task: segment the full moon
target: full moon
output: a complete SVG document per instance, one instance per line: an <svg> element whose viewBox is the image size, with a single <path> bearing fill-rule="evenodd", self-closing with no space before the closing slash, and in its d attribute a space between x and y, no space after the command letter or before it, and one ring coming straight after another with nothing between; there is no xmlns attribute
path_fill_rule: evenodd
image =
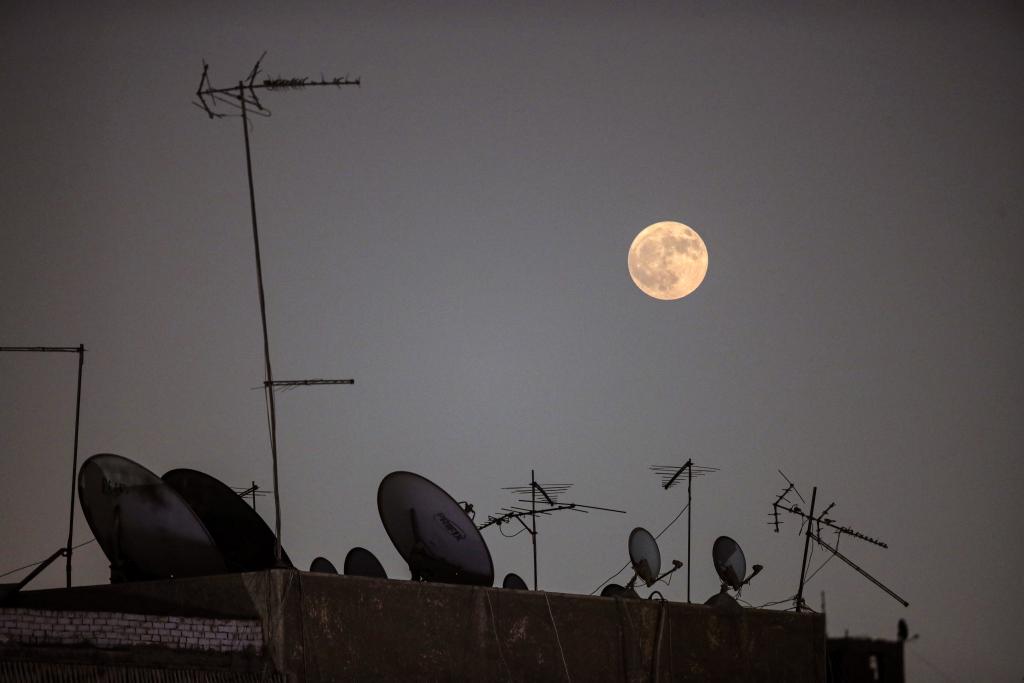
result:
<svg viewBox="0 0 1024 683"><path fill-rule="evenodd" d="M627 263L630 276L638 288L651 297L662 300L675 300L686 296L693 292L704 280L708 266L708 252L700 235L687 225L672 221L664 221L650 225L638 233L629 249Z"/></svg>

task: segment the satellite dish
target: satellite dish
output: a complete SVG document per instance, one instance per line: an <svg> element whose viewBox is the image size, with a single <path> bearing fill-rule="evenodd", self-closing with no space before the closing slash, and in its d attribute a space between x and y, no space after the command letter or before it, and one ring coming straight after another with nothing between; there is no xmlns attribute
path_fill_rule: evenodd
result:
<svg viewBox="0 0 1024 683"><path fill-rule="evenodd" d="M366 549L361 547L354 547L348 552L344 561L344 574L357 576L381 578L387 578L387 575L382 565L373 553Z"/></svg>
<svg viewBox="0 0 1024 683"><path fill-rule="evenodd" d="M97 454L84 461L77 476L81 507L90 528L111 563L112 581L157 579L226 573L228 567L214 540L200 519L188 504L177 492L149 470L129 459L113 454Z"/></svg>
<svg viewBox="0 0 1024 683"><path fill-rule="evenodd" d="M314 573L339 574L333 563L332 563L324 557L318 556L311 563L309 571Z"/></svg>
<svg viewBox="0 0 1024 683"><path fill-rule="evenodd" d="M661 561L660 551L656 540L650 532L641 527L636 527L630 534L628 544L630 559L634 570L647 586L651 586L657 579L660 573Z"/></svg>
<svg viewBox="0 0 1024 683"><path fill-rule="evenodd" d="M231 488L214 477L199 471L190 469L175 469L163 474L162 480L177 492L189 505L209 532L223 556L229 571L236 572L260 571L277 566L275 556L276 539L273 532L258 513L251 507ZM282 550L282 560L288 568L293 565Z"/></svg>
<svg viewBox="0 0 1024 683"><path fill-rule="evenodd" d="M613 597L634 598L639 599L639 595L632 588L628 588L618 584L610 583L603 588L601 592L601 596L606 597Z"/></svg>
<svg viewBox="0 0 1024 683"><path fill-rule="evenodd" d="M723 584L735 590L739 590L743 585L746 572L746 562L744 554L738 543L729 537L719 536L714 543L712 555L714 566Z"/></svg>
<svg viewBox="0 0 1024 683"><path fill-rule="evenodd" d="M509 573L503 578L502 587L506 589L524 590L528 590L528 586L522 577L515 573Z"/></svg>
<svg viewBox="0 0 1024 683"><path fill-rule="evenodd" d="M710 606L728 613L737 614L742 613L743 609L736 599L727 593L723 585L723 590L717 594L710 597L704 604Z"/></svg>
<svg viewBox="0 0 1024 683"><path fill-rule="evenodd" d="M389 536L398 551L408 564L414 580L419 579L449 583L492 586L493 582L493 563L485 542L474 524L459 504L441 488L422 476L406 471L396 471L386 476L379 486L377 500L379 514Z"/></svg>

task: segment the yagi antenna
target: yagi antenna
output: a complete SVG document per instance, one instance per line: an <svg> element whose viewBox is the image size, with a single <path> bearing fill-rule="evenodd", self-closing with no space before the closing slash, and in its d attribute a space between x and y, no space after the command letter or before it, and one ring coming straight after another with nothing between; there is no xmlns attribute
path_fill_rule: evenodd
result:
<svg viewBox="0 0 1024 683"><path fill-rule="evenodd" d="M25 584L61 555L66 556L66 587L70 588L72 580L72 570L73 538L75 511L75 496L77 488L77 465L82 378L85 348L82 343L75 347L0 347L0 352L64 353L78 353L78 366L74 434L73 458L71 475L69 527L67 542L61 553L56 553L46 560L37 570L30 574Z"/></svg>
<svg viewBox="0 0 1024 683"><path fill-rule="evenodd" d="M274 380L271 363L266 307L257 221L249 133L249 113L269 117L271 112L264 107L259 97L259 91L296 90L311 87L360 85L360 79L352 79L347 76L315 80L308 77L282 77L257 79L261 73L261 63L265 52L256 62L246 78L229 87L214 88L209 79L209 66L204 60L202 74L196 93L196 106L204 110L211 119L229 116L241 116L244 136L250 210L262 327L265 377L263 386L267 405L273 469L275 513L275 556L279 565L284 565L281 544L281 516L279 490L275 388L280 387L308 386L323 384L352 384L354 380L291 380L283 382Z"/></svg>
<svg viewBox="0 0 1024 683"><path fill-rule="evenodd" d="M548 515L554 512L565 510L573 510L584 513L594 510L625 514L625 511L604 507L580 504L573 502L560 502L559 496L566 493L573 484L550 484L542 486L535 480L535 471L531 469L531 479L529 485L503 487L514 495L521 496L530 495L529 499L520 498L515 502L530 503L530 507L511 506L503 508L500 513L489 515L486 521L478 526L479 531L491 526L499 526L516 521L531 535L533 558L533 587L536 591L538 586L537 573L537 531L536 520L539 515ZM529 517L531 521L530 526L523 521L523 517ZM538 508L538 502L543 506Z"/></svg>
<svg viewBox="0 0 1024 683"><path fill-rule="evenodd" d="M271 494L273 491L269 491L262 488L253 480L248 487L230 487L236 492L239 497L244 498L248 497L253 510L256 510L256 501L257 497L263 497Z"/></svg>
<svg viewBox="0 0 1024 683"><path fill-rule="evenodd" d="M817 487L812 488L810 508L807 512L787 498L791 491L803 500L793 483L779 470L780 475L787 481L787 486L772 504L772 523L777 533L781 524L779 513L784 511L801 519L801 531L805 537L799 586L795 601L795 611L800 611L803 606L802 591L807 580L806 575L809 545L812 539L821 547L840 559L871 581L904 606L908 607L909 603L838 551L839 540L844 534L883 548L888 548L887 544L880 540L839 524L833 519L825 516L835 507L835 502L830 503L823 511L815 515ZM827 527L836 531L836 547L821 539L822 527Z"/></svg>
<svg viewBox="0 0 1024 683"><path fill-rule="evenodd" d="M690 583L692 520L692 481L694 477L698 477L718 471L718 468L694 464L692 459L688 459L682 466L668 465L653 465L649 469L661 477L663 489L667 490L679 483L684 472L686 473L688 523L687 534L688 538L687 547L687 602L690 602Z"/></svg>

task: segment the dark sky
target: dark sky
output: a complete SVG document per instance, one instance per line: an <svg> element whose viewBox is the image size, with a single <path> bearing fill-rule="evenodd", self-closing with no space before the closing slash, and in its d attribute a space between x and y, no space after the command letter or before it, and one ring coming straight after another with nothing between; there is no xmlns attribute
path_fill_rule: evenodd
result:
<svg viewBox="0 0 1024 683"><path fill-rule="evenodd" d="M907 656L912 680L1020 680L1023 546L1022 276L1024 20L1012 3L787 4L468 4L194 3L154 10L139 3L5 3L0 11L0 208L0 345L87 345L81 453L118 452L161 474L174 467L198 467L233 485L272 481L262 393L262 357L240 121L210 120L190 103L206 58L215 85L236 83L265 49L268 76L359 74L363 87L266 94L273 117L254 121L252 137L273 357L278 378L355 377L356 385L279 394L284 545L299 566L322 554L339 563L354 544L373 549L393 577L408 576L376 516L376 484L393 469L421 472L486 514L512 501L500 488L529 480L573 484L572 499L629 510L629 515L564 514L541 522L540 583L546 590L587 593L626 560L626 535L636 525L659 531L683 506L684 490L662 491L647 466L694 460L720 469L695 487L693 587L699 601L718 590L709 551L716 535L732 535L765 570L743 594L755 606L794 595L802 547L793 519L776 536L765 523L784 470L807 496L814 484L839 521L890 543L888 550L845 539L846 553L912 603L906 610L837 560L826 566L806 588L813 608L826 592L829 633L893 638L901 616L921 635ZM0 355L0 530L5 570L49 555L66 537L75 357ZM637 231L658 220L679 220L699 230L711 253L708 277L694 295L673 303L649 299L629 280L625 254ZM529 540L486 531L497 573L530 573ZM76 555L76 583L105 582L107 562L93 543ZM663 557L685 559L686 527L677 523L661 539ZM672 600L686 599L684 579L661 589ZM59 586L63 573L54 567L37 584ZM79 512L75 540L91 537Z"/></svg>

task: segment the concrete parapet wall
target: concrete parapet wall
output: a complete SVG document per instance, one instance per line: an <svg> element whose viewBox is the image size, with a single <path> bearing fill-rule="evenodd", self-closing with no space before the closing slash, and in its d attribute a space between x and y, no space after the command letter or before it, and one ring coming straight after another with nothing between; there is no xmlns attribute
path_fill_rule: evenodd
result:
<svg viewBox="0 0 1024 683"><path fill-rule="evenodd" d="M817 683L825 680L826 643L824 617L817 614L747 609L734 613L700 605L328 575L281 569L255 573L21 593L2 615L44 616L57 626L77 611L106 627L126 628L123 617L145 615L142 621L175 633L170 624L209 624L211 637L224 637L217 623L244 623L247 637L259 632L263 648L257 657L242 657L210 651L149 648L71 650L68 661L133 663L130 652L156 651L173 655L160 660L170 666L193 666L201 660L232 669L284 675L289 681L643 681L758 682ZM22 661L49 661L52 652L67 646L18 646ZM58 638L39 634L35 621L16 624L26 638ZM181 634L168 637L182 647ZM185 635L184 647L196 647Z"/></svg>
<svg viewBox="0 0 1024 683"><path fill-rule="evenodd" d="M298 573L290 594L301 594L301 614L286 609L281 615L285 620L301 619L289 632L301 634L301 643L293 643L288 669L301 668L306 681L374 680L379 681L438 680L509 681L662 681L817 683L825 678L825 629L822 615L748 609L737 615L700 605L370 579Z"/></svg>

